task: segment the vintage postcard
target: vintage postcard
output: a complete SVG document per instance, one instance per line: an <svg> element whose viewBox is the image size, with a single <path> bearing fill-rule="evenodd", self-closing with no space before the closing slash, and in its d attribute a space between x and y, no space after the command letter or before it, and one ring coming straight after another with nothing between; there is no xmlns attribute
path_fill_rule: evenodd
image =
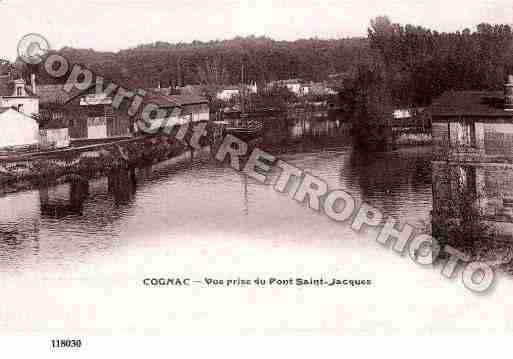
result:
<svg viewBox="0 0 513 359"><path fill-rule="evenodd" d="M511 334L513 315L507 309L513 281L513 5L507 1L354 1L134 0L46 1L0 0L0 329L3 335L43 335L52 351L79 351L88 344L88 336L332 335Z"/></svg>

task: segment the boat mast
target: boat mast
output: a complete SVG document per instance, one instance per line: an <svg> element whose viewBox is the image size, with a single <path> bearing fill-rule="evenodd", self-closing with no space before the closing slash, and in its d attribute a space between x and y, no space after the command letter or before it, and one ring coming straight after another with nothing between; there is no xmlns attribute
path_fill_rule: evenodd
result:
<svg viewBox="0 0 513 359"><path fill-rule="evenodd" d="M244 63L242 63L241 68L241 113L243 113L245 112L244 105Z"/></svg>

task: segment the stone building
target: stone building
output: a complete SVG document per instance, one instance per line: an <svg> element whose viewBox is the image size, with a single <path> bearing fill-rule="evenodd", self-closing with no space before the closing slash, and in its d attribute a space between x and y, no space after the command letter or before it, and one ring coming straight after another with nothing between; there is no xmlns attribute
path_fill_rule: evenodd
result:
<svg viewBox="0 0 513 359"><path fill-rule="evenodd" d="M147 129L152 132L164 127L172 128L174 126L187 123L204 122L209 121L210 115L210 111L208 101L205 97L194 95L165 95L161 93L156 93L152 92L147 94L144 100L144 105L150 104L158 106L158 110L163 110L164 118L160 118L156 117L151 119L151 123L147 124ZM140 119L141 114L137 115Z"/></svg>
<svg viewBox="0 0 513 359"><path fill-rule="evenodd" d="M433 199L433 224L447 223L449 219L454 219L459 225L470 218L478 218L481 224L493 233L493 238L511 241L513 237L513 76L510 75L503 91L467 91L447 92L435 101L429 109L432 119L433 155L432 167Z"/></svg>
<svg viewBox="0 0 513 359"><path fill-rule="evenodd" d="M9 75L2 75L0 78L0 107L10 107L16 109L18 112L23 113L29 116L37 116L39 113L39 99L35 92L35 76L32 75L31 86L27 85L24 79L11 80Z"/></svg>

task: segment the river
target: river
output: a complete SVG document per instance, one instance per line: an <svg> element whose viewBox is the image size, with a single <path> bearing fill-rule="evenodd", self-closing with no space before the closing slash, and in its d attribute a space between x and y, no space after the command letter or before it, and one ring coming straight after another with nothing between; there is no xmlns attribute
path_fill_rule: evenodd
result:
<svg viewBox="0 0 513 359"><path fill-rule="evenodd" d="M356 233L346 225L336 223L265 185L260 184L217 162L207 153L197 153L192 159L187 155L151 166L88 181L76 178L57 186L12 194L0 198L0 280L3 298L0 307L0 327L4 329L71 331L168 333L326 332L375 333L406 332L425 333L466 328L476 331L511 330L513 315L503 311L513 288L509 277L498 278L496 288L485 295L476 295L461 285L460 277L450 280L442 276L439 268L423 267L377 243L366 232ZM359 200L367 202L400 221L424 229L429 227L433 200L431 177L431 150L430 146L401 148L393 151L369 155L355 151L342 133L346 129L338 122L316 120L291 125L279 140L265 139L263 146L283 160L326 180L331 188L345 189ZM189 277L200 282L205 278L342 278L371 281L373 285L364 287L252 287L214 288L199 284L188 287L149 287L143 285L143 278Z"/></svg>

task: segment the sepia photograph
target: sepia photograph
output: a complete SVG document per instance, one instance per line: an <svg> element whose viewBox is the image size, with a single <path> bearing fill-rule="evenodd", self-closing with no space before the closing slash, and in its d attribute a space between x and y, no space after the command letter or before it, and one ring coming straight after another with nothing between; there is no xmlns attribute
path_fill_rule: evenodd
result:
<svg viewBox="0 0 513 359"><path fill-rule="evenodd" d="M187 336L276 336L507 335L513 333L513 314L507 308L513 285L513 3L503 0L432 1L230 0L121 0L58 1L0 0L0 337L40 335L44 347L52 352L80 351L91 345L90 336L170 337ZM127 349L136 342L124 339Z"/></svg>

